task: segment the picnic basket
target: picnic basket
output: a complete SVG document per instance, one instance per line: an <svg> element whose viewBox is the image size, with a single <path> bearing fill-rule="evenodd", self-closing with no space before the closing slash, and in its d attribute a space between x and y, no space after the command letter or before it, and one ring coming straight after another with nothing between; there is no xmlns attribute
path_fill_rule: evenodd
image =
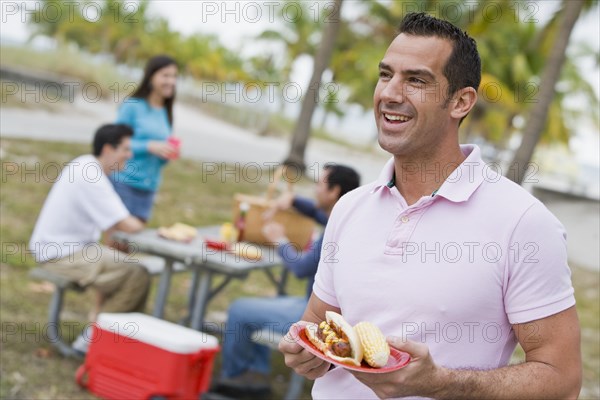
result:
<svg viewBox="0 0 600 400"><path fill-rule="evenodd" d="M263 226L266 222L263 217L264 212L273 207L275 200L274 196L277 189L278 182L282 179L286 182L288 191L293 192L293 183L286 179L286 174L285 167L279 167L274 174L274 179L270 182L265 195L261 196L251 195L238 193L234 195L233 214L233 222L238 219L240 212L240 203L244 202L249 205L249 209L246 214L244 236L244 241L265 245L274 245L263 236L262 231ZM297 249L304 249L311 241L315 225L314 220L303 215L293 209L277 211L272 220L281 224L285 227L286 236Z"/></svg>

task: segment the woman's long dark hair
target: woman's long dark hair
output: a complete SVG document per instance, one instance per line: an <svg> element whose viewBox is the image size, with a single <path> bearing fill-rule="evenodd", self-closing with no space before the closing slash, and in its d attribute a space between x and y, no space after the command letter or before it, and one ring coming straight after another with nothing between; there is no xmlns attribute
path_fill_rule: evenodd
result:
<svg viewBox="0 0 600 400"><path fill-rule="evenodd" d="M130 97L135 98L147 99L152 90L151 83L152 76L159 70L170 65L177 65L176 61L171 57L164 55L159 55L151 58L147 63L145 69L143 78L138 88ZM176 95L175 91L170 98L165 98L164 105L166 109L169 122L172 127L173 125L173 105Z"/></svg>

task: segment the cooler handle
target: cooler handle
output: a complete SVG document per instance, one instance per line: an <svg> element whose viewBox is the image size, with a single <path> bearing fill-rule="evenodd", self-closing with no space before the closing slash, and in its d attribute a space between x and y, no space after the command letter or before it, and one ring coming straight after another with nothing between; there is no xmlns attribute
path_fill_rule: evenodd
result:
<svg viewBox="0 0 600 400"><path fill-rule="evenodd" d="M204 348L200 349L197 353L192 354L191 358L190 358L193 365L197 363L202 362L206 359L210 358L212 356L220 350L220 346L217 346L213 348Z"/></svg>
<svg viewBox="0 0 600 400"><path fill-rule="evenodd" d="M217 346L213 348L205 348L201 349L196 353L191 356L190 360L193 367L200 365L207 361L210 361L210 364L206 366L206 370L200 370L199 373L201 377L204 376L204 378L198 379L194 391L200 395L202 386L206 385L207 389L210 384L210 377L212 373L212 359L216 353L221 349ZM208 380L208 383L205 381Z"/></svg>
<svg viewBox="0 0 600 400"><path fill-rule="evenodd" d="M76 372L76 380L77 384L83 388L87 388L87 379L84 383L84 379L86 379L88 374L88 371L84 363L83 365L79 366Z"/></svg>

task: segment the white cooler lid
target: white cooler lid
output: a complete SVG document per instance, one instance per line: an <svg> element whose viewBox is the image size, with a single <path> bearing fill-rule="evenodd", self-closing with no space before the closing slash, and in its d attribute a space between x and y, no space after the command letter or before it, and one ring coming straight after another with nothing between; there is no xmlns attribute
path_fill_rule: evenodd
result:
<svg viewBox="0 0 600 400"><path fill-rule="evenodd" d="M218 339L213 336L141 313L100 313L96 322L101 329L118 334L124 337L134 339L175 353L186 354L195 353L201 349L206 348L214 348L218 346Z"/></svg>

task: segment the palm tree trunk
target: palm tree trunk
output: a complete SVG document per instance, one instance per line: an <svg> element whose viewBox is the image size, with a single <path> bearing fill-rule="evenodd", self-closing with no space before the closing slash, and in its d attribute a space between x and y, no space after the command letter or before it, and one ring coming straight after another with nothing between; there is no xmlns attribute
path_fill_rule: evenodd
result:
<svg viewBox="0 0 600 400"><path fill-rule="evenodd" d="M340 24L342 0L335 0L333 13L324 22L325 26L322 33L322 42L314 59L314 66L307 92L303 100L300 115L292 135L290 152L284 162L284 164L292 166L302 171L306 170L306 165L304 159L306 147L310 134L312 117L317 103L322 75L329 63L334 47Z"/></svg>
<svg viewBox="0 0 600 400"><path fill-rule="evenodd" d="M555 93L555 86L559 78L562 67L566 58L566 49L574 26L584 5L584 0L564 0L561 25L557 33L555 42L542 73L540 82L539 101L533 105L529 117L523 130L523 137L522 142L509 168L507 177L518 184L522 183L534 151L547 123L548 112Z"/></svg>
<svg viewBox="0 0 600 400"><path fill-rule="evenodd" d="M327 111L325 107L322 108L323 112L323 115L319 126L321 130L325 130L325 126L329 116L329 112Z"/></svg>

